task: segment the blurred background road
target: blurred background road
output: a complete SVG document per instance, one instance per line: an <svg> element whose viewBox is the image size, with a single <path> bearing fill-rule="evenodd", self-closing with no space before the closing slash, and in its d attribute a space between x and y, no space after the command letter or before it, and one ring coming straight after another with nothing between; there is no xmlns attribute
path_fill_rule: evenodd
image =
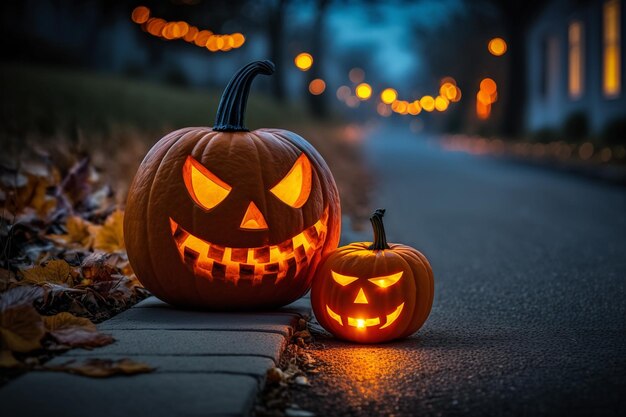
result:
<svg viewBox="0 0 626 417"><path fill-rule="evenodd" d="M431 316L421 331L406 340L377 346L357 346L327 337L317 337L325 348L313 350L313 356L323 364L311 379L312 387L293 391L294 403L319 415L607 415L620 415L625 405L626 325L626 196L621 188L539 168L458 153L443 152L432 142L416 142L402 129L386 127L373 132L366 140L367 158L373 164L377 186L373 198L375 207L386 207L385 223L389 240L415 246L430 259L435 275L435 300Z"/></svg>

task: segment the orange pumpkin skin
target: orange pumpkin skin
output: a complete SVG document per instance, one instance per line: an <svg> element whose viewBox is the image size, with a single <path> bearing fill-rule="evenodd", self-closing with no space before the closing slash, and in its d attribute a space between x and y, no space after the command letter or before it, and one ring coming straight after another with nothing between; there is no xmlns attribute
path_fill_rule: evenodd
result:
<svg viewBox="0 0 626 417"><path fill-rule="evenodd" d="M375 232L375 242L363 242L353 243L339 248L323 260L312 286L311 300L315 316L320 324L329 332L341 339L362 343L378 343L406 337L414 333L423 325L431 310L434 294L434 285L432 269L425 256L412 247L400 244L384 244L385 249L373 249L377 241L384 240L384 229L382 229L382 214L379 217L380 230ZM385 212L378 209L376 213Z"/></svg>
<svg viewBox="0 0 626 417"><path fill-rule="evenodd" d="M129 190L124 223L125 241L130 262L140 282L160 299L180 307L231 310L277 307L288 304L303 295L310 287L313 276L322 256L337 248L340 228L340 213L338 193L332 174L319 153L305 140L295 133L278 129L261 129L250 132L242 127L243 111L240 107L239 122L218 120L214 128L202 127L181 129L166 135L149 152L142 163ZM290 205L272 193L273 187L282 182L301 159L305 161L306 174L301 182L308 192ZM203 205L202 194L214 188L223 195L213 200L214 207ZM270 62L251 63L238 74L250 66L259 73L271 73ZM195 177L189 173L191 165L196 166ZM230 190L221 189L214 184L220 184ZM221 101L229 97L226 91Z"/></svg>

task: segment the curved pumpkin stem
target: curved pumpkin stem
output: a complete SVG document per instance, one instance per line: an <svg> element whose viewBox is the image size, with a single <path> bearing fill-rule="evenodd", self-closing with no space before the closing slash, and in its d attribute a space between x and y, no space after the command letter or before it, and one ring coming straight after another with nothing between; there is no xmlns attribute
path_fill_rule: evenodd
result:
<svg viewBox="0 0 626 417"><path fill-rule="evenodd" d="M386 235L383 222L383 217L385 213L385 209L377 209L370 218L372 224L374 236L373 244L368 247L368 249L373 250L380 250L391 249L387 242Z"/></svg>
<svg viewBox="0 0 626 417"><path fill-rule="evenodd" d="M243 67L232 77L224 91L221 98L216 115L215 124L212 130L233 132L242 131L249 131L244 125L244 116L250 89L253 79L259 74L270 75L274 73L275 67L271 61L266 60L264 61L255 61Z"/></svg>

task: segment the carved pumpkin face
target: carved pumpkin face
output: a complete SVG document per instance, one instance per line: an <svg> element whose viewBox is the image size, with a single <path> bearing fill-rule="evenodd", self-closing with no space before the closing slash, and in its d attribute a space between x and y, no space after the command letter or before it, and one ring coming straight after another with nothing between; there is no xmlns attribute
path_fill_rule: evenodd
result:
<svg viewBox="0 0 626 417"><path fill-rule="evenodd" d="M311 296L312 305L317 319L324 328L340 338L365 343L381 342L408 336L420 328L429 314L433 298L433 284L432 271L428 262L422 254L410 247L398 244L387 245L384 235L381 212L371 219L375 227L375 240L374 244L362 242L355 243L339 248L324 260L314 281Z"/></svg>
<svg viewBox="0 0 626 417"><path fill-rule="evenodd" d="M310 144L294 133L278 129L238 130L233 108L221 106L225 102L237 109L237 99L247 95L247 91L231 91L232 80L224 93L215 128L188 128L173 132L157 143L144 160L129 191L125 220L125 236L129 259L140 281L158 297L173 304L218 309L245 309L284 305L298 298L307 291L322 255L336 248L339 234L340 216L337 191L332 175L322 158ZM255 74L267 69L267 63L253 63L241 70L233 79L240 88Z"/></svg>

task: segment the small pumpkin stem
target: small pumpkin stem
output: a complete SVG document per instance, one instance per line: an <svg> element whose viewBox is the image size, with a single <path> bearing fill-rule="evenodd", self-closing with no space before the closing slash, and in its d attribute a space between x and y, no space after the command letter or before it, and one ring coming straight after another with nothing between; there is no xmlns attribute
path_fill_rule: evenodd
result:
<svg viewBox="0 0 626 417"><path fill-rule="evenodd" d="M259 74L270 75L274 73L275 67L271 61L266 60L264 61L255 61L245 66L238 71L229 82L222 95L218 108L213 129L215 131L235 132L238 131L249 131L244 125L244 119L247 102L250 89L253 79Z"/></svg>
<svg viewBox="0 0 626 417"><path fill-rule="evenodd" d="M386 235L383 222L383 217L385 213L385 209L377 209L370 218L372 224L374 236L373 244L368 247L368 249L373 250L380 250L391 249L387 242Z"/></svg>

